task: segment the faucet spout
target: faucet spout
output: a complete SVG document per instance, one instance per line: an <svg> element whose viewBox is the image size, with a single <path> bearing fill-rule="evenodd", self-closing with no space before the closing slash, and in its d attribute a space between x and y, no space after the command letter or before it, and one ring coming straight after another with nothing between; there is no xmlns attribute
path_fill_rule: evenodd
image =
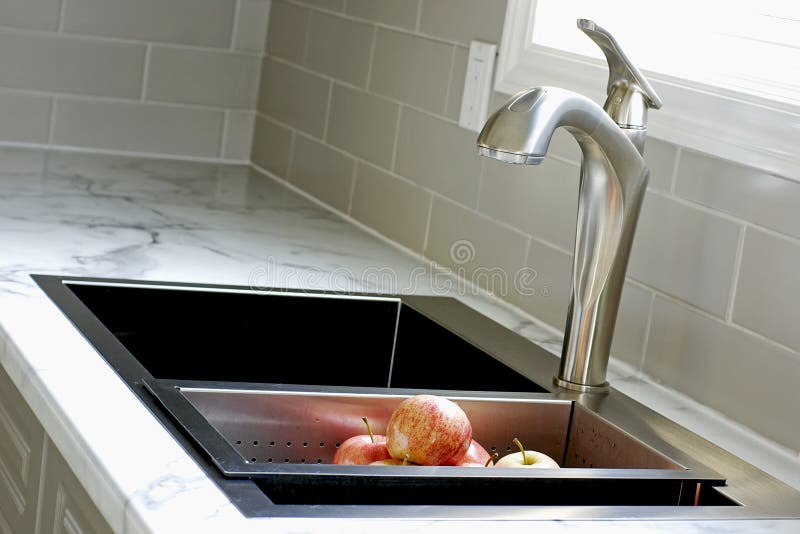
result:
<svg viewBox="0 0 800 534"><path fill-rule="evenodd" d="M518 93L489 118L478 138L479 154L511 163L539 164L545 156L552 136L556 128L563 127L575 137L583 154L579 190L579 202L569 307L560 368L555 384L572 390L598 392L607 390L606 374L612 338L632 242L650 172L634 143L601 107L582 95L561 88L539 87Z"/></svg>

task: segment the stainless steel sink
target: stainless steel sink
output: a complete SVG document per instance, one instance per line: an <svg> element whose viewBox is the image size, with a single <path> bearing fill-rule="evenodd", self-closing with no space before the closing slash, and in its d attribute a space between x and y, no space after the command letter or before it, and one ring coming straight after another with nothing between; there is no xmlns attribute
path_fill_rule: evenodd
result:
<svg viewBox="0 0 800 534"><path fill-rule="evenodd" d="M34 279L175 438L246 516L505 518L649 518L660 519L800 518L800 493L613 389L607 395L567 393L550 384L559 358L450 298L250 290L239 287L71 278L34 275ZM515 435L558 459L565 468L545 471L435 467L392 467L338 466L326 464L339 442L360 431L360 418L366 414L380 428L399 399L423 391L454 397L469 413L478 441L504 452Z"/></svg>

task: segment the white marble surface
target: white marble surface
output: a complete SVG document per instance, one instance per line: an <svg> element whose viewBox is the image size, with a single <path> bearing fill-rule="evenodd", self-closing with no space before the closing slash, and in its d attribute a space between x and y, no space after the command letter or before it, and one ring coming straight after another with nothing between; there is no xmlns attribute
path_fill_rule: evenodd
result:
<svg viewBox="0 0 800 534"><path fill-rule="evenodd" d="M240 167L5 148L0 148L0 328L0 360L116 532L344 532L469 531L486 528L486 522L289 519L245 519L174 441L30 279L30 273L245 285L405 291L413 279L417 293L437 292L443 280L434 267L379 240L267 178ZM800 462L714 414L617 366L613 380L616 387L800 488ZM535 522L539 532L564 532L587 529L593 532L752 532L755 528L777 532L799 532L800 521L663 522ZM467 295L461 299L502 323L555 351L561 346L558 335L503 304L483 296ZM518 532L532 528L530 523L492 522L492 530ZM376 276L374 268L391 267L395 277Z"/></svg>

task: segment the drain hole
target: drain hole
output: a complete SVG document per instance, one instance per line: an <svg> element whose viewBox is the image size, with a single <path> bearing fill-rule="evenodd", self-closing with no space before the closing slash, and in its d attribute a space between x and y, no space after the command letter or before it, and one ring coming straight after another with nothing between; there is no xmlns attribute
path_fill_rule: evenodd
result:
<svg viewBox="0 0 800 534"><path fill-rule="evenodd" d="M291 441L287 441L286 444L287 447L289 447L293 444L292 443Z"/></svg>
<svg viewBox="0 0 800 534"><path fill-rule="evenodd" d="M307 447L308 446L308 442L304 442L303 445L303 447Z"/></svg>
<svg viewBox="0 0 800 534"><path fill-rule="evenodd" d="M496 446L492 446L491 449L491 451L496 451L497 449L497 447Z"/></svg>
<svg viewBox="0 0 800 534"><path fill-rule="evenodd" d="M254 446L258 446L259 442L256 440L257 441L253 441L253 444Z"/></svg>
<svg viewBox="0 0 800 534"><path fill-rule="evenodd" d="M254 462L252 463L256 462L256 458L254 457L255 458L251 458L251 462Z"/></svg>
<svg viewBox="0 0 800 534"><path fill-rule="evenodd" d="M322 463L322 459L320 458L318 458L317 461L318 464L321 464Z"/></svg>
<svg viewBox="0 0 800 534"><path fill-rule="evenodd" d="M319 445L320 447L324 447L324 442L320 442Z"/></svg>
<svg viewBox="0 0 800 534"><path fill-rule="evenodd" d="M335 445L336 448L339 448L340 447L340 443L338 441Z"/></svg>
<svg viewBox="0 0 800 534"><path fill-rule="evenodd" d="M268 458L267 461L268 463L272 463L273 462L273 458Z"/></svg>
<svg viewBox="0 0 800 534"><path fill-rule="evenodd" d="M284 461L284 463L289 463L290 459L289 458L285 458Z"/></svg>
<svg viewBox="0 0 800 534"><path fill-rule="evenodd" d="M302 458L300 462L302 463L306 463L306 459L304 458Z"/></svg>
<svg viewBox="0 0 800 534"><path fill-rule="evenodd" d="M242 441L241 440L237 440L236 443L237 445L241 445L242 443Z"/></svg>
<svg viewBox="0 0 800 534"><path fill-rule="evenodd" d="M275 441L272 441L268 444L271 446L275 446L276 442L275 444Z"/></svg>

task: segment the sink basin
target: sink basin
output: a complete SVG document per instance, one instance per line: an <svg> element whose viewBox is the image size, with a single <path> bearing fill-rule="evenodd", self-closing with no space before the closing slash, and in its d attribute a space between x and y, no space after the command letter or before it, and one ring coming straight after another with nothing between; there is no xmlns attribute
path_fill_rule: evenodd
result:
<svg viewBox="0 0 800 534"><path fill-rule="evenodd" d="M432 317L441 307L460 308L462 314L470 310L452 299L436 297L395 297L278 291L198 290L176 286L116 284L66 280L65 285L145 369L156 378L350 386L542 392L546 391ZM473 373L453 372L469 368Z"/></svg>
<svg viewBox="0 0 800 534"><path fill-rule="evenodd" d="M615 390L602 395L565 392L552 385L559 358L452 298L299 291L260 291L239 287L32 275L36 282L195 461L246 516L493 518L515 519L624 518L685 519L800 518L800 493ZM479 442L505 453L515 435L554 457L564 468L556 470L401 467L338 466L327 464L340 441L361 431L360 418L367 414L379 430L401 398L423 392L453 397L467 410ZM319 415L340 414L332 423Z"/></svg>

